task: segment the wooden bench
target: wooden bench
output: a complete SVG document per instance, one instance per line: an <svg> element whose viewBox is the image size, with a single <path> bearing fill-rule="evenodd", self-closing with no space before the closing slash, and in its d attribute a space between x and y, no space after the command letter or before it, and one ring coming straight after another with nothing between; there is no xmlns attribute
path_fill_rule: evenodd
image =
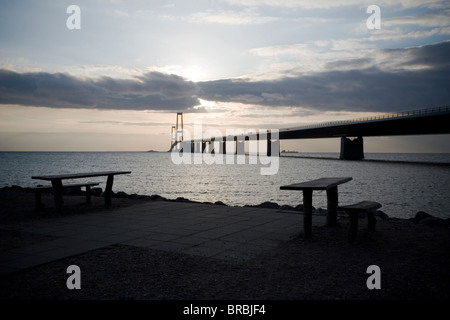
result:
<svg viewBox="0 0 450 320"><path fill-rule="evenodd" d="M48 191L54 189L53 186L39 186L31 188L35 193L35 198L36 210L41 210L45 207L44 206L42 202L41 193L45 191ZM86 203L90 204L91 202L91 187L99 185L101 183L95 182L89 182L85 183L71 184L63 185L63 189L70 188L85 187L86 189Z"/></svg>
<svg viewBox="0 0 450 320"><path fill-rule="evenodd" d="M350 218L350 227L349 231L348 240L351 243L355 242L357 234L359 213L366 213L368 218L368 231L374 231L376 222L374 215L375 210L382 206L380 203L372 201L362 201L357 203L349 205L342 206L338 206L338 210L340 210L348 213Z"/></svg>

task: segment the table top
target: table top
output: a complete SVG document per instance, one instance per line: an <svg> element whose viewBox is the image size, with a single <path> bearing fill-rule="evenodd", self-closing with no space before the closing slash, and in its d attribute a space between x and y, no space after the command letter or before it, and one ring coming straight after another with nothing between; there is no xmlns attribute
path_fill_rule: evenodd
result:
<svg viewBox="0 0 450 320"><path fill-rule="evenodd" d="M281 190L326 190L337 186L338 185L345 183L353 179L351 177L327 177L314 180L283 186L280 187Z"/></svg>
<svg viewBox="0 0 450 320"><path fill-rule="evenodd" d="M46 180L65 179L88 178L89 177L105 176L123 174L129 174L132 172L130 171L104 171L102 172L94 172L82 173L68 174L54 175L36 176L32 176L32 179Z"/></svg>

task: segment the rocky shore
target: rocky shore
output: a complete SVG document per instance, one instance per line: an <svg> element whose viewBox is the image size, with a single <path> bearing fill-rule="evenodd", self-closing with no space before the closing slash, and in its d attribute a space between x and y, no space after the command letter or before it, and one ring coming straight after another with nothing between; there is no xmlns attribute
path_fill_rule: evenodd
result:
<svg viewBox="0 0 450 320"><path fill-rule="evenodd" d="M174 199L170 199L157 195L152 195L128 194L122 191L113 192L112 197L118 199L123 199L143 201L167 201L201 203L228 206L221 201L211 202L200 202L180 197ZM444 226L450 227L450 218L443 219L423 211L418 211L413 218L407 220L425 225ZM294 207L286 204L282 205L274 202L267 201L256 205L244 205L244 207L252 207L285 210L302 213L303 209L303 204L300 204ZM0 188L0 193L11 192L34 193L33 189L14 185L15 186ZM84 196L85 194L81 187L75 187L73 188L67 188L64 190L66 196ZM390 218L386 213L381 210L377 210L375 213L375 217L379 219L386 220L390 219L394 220L399 218ZM103 191L101 187L91 188L91 195L95 197L103 197ZM320 215L326 215L326 209L318 208L313 207L313 213ZM338 216L345 216L344 212L338 212ZM52 195L51 191L46 191L47 195ZM361 218L364 218L364 214L361 214Z"/></svg>

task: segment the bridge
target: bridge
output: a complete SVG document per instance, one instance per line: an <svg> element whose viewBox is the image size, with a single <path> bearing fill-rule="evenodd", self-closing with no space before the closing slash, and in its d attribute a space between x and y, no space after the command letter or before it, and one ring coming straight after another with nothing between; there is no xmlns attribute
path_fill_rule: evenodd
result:
<svg viewBox="0 0 450 320"><path fill-rule="evenodd" d="M172 127L172 135L175 128L175 135L172 139L170 151L177 148L181 151L190 147L190 152L212 152L226 153L226 142L235 142L234 154L244 154L245 141L254 141L267 140L267 155L271 156L274 150L279 150L279 141L293 139L341 138L340 159L364 159L363 137L412 135L445 134L450 134L450 106L439 107L367 117L338 121L323 122L304 126L259 132L245 132L224 136L205 137L187 141L183 140L183 128L179 129L178 118L182 114L177 112L177 127ZM219 142L219 147L216 151L215 144Z"/></svg>

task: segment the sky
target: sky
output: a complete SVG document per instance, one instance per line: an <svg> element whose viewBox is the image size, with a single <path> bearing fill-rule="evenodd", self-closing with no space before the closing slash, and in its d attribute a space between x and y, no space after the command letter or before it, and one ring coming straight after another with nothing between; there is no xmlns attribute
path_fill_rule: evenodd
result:
<svg viewBox="0 0 450 320"><path fill-rule="evenodd" d="M128 1L114 0L64 1L34 0L10 1L0 0L0 151L165 151L170 148L171 128L177 120L177 112L183 112L184 128L193 135L194 123L201 123L204 130L217 129L224 133L228 129L279 129L323 122L450 105L450 1L395 0L222 0ZM365 152L450 152L450 135L375 137L365 139ZM339 138L281 141L281 148L303 152L339 152ZM380 11L368 10L374 4Z"/></svg>

